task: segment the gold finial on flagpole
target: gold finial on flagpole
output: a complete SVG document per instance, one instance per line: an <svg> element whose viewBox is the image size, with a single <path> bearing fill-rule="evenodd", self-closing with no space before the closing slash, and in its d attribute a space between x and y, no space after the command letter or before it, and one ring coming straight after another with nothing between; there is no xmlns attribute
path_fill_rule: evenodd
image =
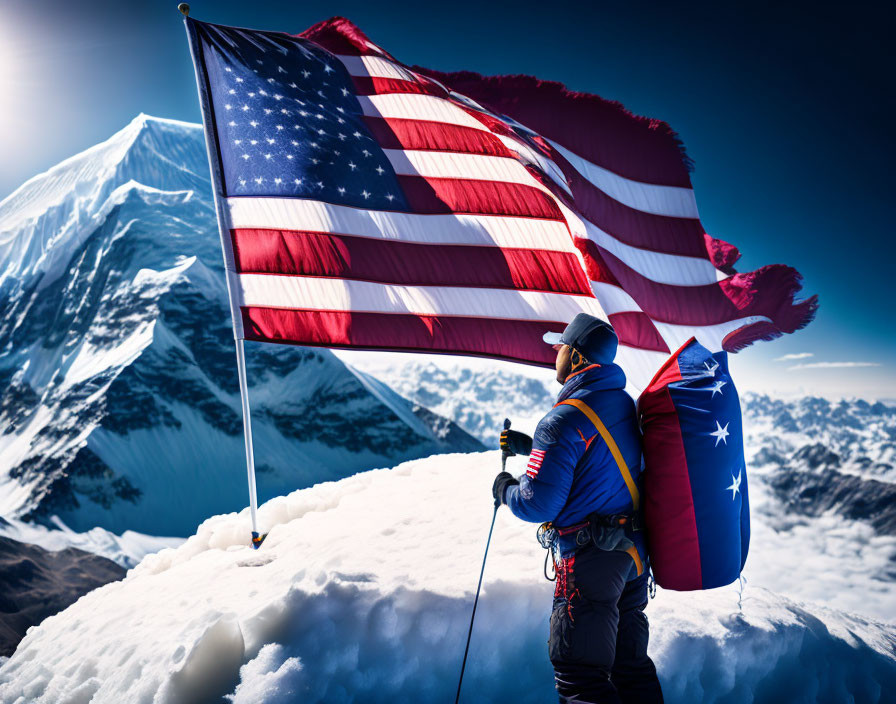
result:
<svg viewBox="0 0 896 704"><path fill-rule="evenodd" d="M190 9L190 5L186 3L180 3L177 8L185 17L189 16Z"/></svg>

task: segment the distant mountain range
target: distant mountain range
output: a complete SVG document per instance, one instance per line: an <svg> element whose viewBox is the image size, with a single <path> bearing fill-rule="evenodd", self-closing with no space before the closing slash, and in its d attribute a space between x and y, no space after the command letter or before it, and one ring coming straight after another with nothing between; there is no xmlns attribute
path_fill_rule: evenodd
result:
<svg viewBox="0 0 896 704"><path fill-rule="evenodd" d="M747 432L748 467L761 471L787 509L800 515L819 515L831 511L847 518L867 521L881 534L896 535L896 407L880 402L872 404L862 400L842 400L837 403L813 396L785 402L765 395L747 394L743 400Z"/></svg>
<svg viewBox="0 0 896 704"><path fill-rule="evenodd" d="M208 515L241 509L247 502L242 426L233 340L203 134L198 126L141 115L112 138L32 179L0 203L0 387L0 515L41 520L56 514L77 531L100 526L119 533L127 528L155 535L187 535ZM365 373L349 368L329 351L250 343L247 352L260 501L320 481L435 453L482 449L479 442L450 421L406 399Z"/></svg>
<svg viewBox="0 0 896 704"><path fill-rule="evenodd" d="M362 360L354 361L353 365L369 372L409 399L451 419L490 448L496 448L499 434L505 417L510 417L513 427L531 434L538 421L552 406L560 389L552 370L540 370L536 373L525 374L518 371L519 365L496 361L491 364L480 359L467 366L459 358L437 364L423 356L420 361L405 361L400 365L389 367L376 362L366 366Z"/></svg>
<svg viewBox="0 0 896 704"><path fill-rule="evenodd" d="M868 521L879 533L896 536L896 406L854 399L833 401L809 396L789 401L748 392L741 394L749 472L768 482L787 510L802 515L818 515L831 510L847 518ZM543 381L514 371L511 365L493 369L474 369L424 361L406 364L393 371L378 366L370 370L401 394L449 417L488 446L495 447L504 417L508 415L522 429L530 432L556 399L560 387L552 379L553 373L545 370Z"/></svg>

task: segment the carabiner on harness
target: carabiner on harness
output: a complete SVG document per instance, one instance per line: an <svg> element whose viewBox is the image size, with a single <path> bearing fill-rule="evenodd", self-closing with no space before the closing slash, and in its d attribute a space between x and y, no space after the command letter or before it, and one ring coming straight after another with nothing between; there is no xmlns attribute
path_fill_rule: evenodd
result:
<svg viewBox="0 0 896 704"><path fill-rule="evenodd" d="M556 538L556 532L551 522L544 522L537 529L536 538L540 545L545 549L550 549L553 545L554 541Z"/></svg>
<svg viewBox="0 0 896 704"><path fill-rule="evenodd" d="M546 579L552 582L557 580L557 574L556 559L553 559L553 554L555 546L556 535L556 531L553 527L551 522L545 522L538 527L536 535L538 542L546 551L543 573ZM552 559L553 575L549 577L548 570L548 559Z"/></svg>
<svg viewBox="0 0 896 704"><path fill-rule="evenodd" d="M546 551L544 566L543 569L543 573L546 580L552 582L556 581L557 577L557 569L556 562L552 559L553 555L552 550ZM548 562L551 558L552 566L552 575L548 575Z"/></svg>

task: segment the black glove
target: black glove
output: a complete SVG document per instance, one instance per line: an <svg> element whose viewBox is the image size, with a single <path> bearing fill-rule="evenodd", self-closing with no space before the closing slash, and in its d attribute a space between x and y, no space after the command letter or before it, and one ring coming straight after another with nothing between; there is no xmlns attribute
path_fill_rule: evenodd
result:
<svg viewBox="0 0 896 704"><path fill-rule="evenodd" d="M530 455L532 447L532 438L525 434L514 430L505 429L501 432L499 443L500 449L509 455Z"/></svg>
<svg viewBox="0 0 896 704"><path fill-rule="evenodd" d="M507 487L513 485L518 485L520 482L505 470L497 475L493 484L492 491L496 506L499 506L504 503L504 492Z"/></svg>

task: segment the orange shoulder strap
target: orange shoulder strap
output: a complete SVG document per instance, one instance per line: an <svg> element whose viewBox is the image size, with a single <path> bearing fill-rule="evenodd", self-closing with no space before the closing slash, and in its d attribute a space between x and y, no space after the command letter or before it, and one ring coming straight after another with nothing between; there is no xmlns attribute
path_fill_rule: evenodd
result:
<svg viewBox="0 0 896 704"><path fill-rule="evenodd" d="M565 404L573 406L582 412L593 424L603 439L617 464L621 475L630 493L633 504L634 510L638 510L640 501L639 492L630 471L620 450L614 439L602 421L592 408L579 399L567 399L555 405Z"/></svg>

